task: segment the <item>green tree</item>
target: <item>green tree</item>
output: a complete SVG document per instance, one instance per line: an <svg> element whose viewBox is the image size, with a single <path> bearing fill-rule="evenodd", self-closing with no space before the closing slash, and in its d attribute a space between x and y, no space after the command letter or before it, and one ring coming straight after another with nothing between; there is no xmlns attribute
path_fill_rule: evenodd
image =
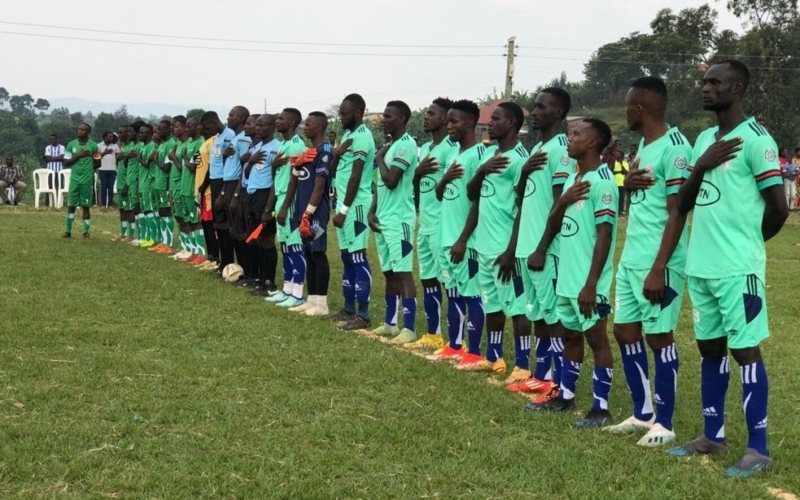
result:
<svg viewBox="0 0 800 500"><path fill-rule="evenodd" d="M16 116L20 116L33 114L33 110L32 106L34 102L33 97L29 94L25 94L23 95L15 95L10 97L9 102L12 114Z"/></svg>
<svg viewBox="0 0 800 500"><path fill-rule="evenodd" d="M38 98L33 105L33 108L37 110L42 116L49 109L50 105L49 101L45 99L39 98Z"/></svg>
<svg viewBox="0 0 800 500"><path fill-rule="evenodd" d="M4 87L0 87L0 109L3 109L8 101L10 97L9 93L8 92Z"/></svg>
<svg viewBox="0 0 800 500"><path fill-rule="evenodd" d="M202 116L206 111L202 108L194 108L189 110L188 110L186 115L187 119L190 118L195 118L198 120L200 120Z"/></svg>

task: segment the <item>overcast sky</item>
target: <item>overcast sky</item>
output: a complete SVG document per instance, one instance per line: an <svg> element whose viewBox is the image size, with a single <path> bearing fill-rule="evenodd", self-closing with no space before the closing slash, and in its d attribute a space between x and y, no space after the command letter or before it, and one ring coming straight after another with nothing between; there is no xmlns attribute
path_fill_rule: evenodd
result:
<svg viewBox="0 0 800 500"><path fill-rule="evenodd" d="M583 65L594 49L633 31L647 31L651 18L667 4L675 10L702 5L701 1L681 0L578 0L555 2L524 0L408 0L396 3L361 0L292 0L285 2L242 0L236 2L143 0L128 2L101 0L30 0L4 3L0 29L4 69L0 83L12 94L26 93L45 98L75 97L93 101L132 103L161 102L196 106L245 104L253 111L263 111L265 98L271 113L287 106L299 107L304 114L315 109L324 110L352 91L362 94L371 110L380 110L389 99L404 99L413 109L426 105L433 97L476 98L503 88L505 72L504 45L509 35L518 37L515 89L531 89L565 71L570 79L581 79ZM710 2L720 13L719 26L741 32L741 23L724 10L724 2ZM8 22L77 28L73 30L15 25ZM236 42L192 40L187 37L240 40ZM70 39L125 40L126 44ZM226 50L210 50L183 46L221 47ZM119 32L150 34L155 36L123 35ZM107 30L111 34L84 30ZM8 32L44 35L26 36ZM365 44L357 46L331 44Z"/></svg>

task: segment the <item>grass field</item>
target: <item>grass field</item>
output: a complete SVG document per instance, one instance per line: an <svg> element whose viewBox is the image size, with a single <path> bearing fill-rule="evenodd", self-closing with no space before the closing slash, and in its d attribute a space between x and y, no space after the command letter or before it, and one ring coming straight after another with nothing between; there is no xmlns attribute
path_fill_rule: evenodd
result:
<svg viewBox="0 0 800 500"><path fill-rule="evenodd" d="M523 411L524 399L504 391L484 375L461 373L444 364L434 364L362 335L338 332L325 322L281 311L186 265L111 240L118 228L115 213L93 214L93 239L61 240L64 213L5 207L0 212L0 292L3 298L0 319L0 498L251 499L416 498L545 499L578 498L723 499L791 498L800 491L800 385L798 333L800 260L800 217L793 215L784 231L769 244L768 288L772 337L763 347L771 377L770 443L776 466L769 474L746 481L726 479L724 470L738 459L746 441L737 370L733 370L726 412L731 453L724 457L680 459L635 446L635 440L572 427L576 415L541 415ZM682 357L676 425L680 442L700 434L699 363L693 344L687 300L677 336ZM610 402L616 422L630 415L631 407L619 365ZM586 363L577 398L583 412L591 402L591 362ZM332 304L340 306L338 258L332 248ZM373 290L375 324L382 318L382 277ZM509 342L505 357L511 362L513 347Z"/></svg>

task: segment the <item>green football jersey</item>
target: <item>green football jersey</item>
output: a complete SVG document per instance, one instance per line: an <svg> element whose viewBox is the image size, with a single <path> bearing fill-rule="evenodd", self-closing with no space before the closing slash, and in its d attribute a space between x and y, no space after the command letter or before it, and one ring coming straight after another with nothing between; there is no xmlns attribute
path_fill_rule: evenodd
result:
<svg viewBox="0 0 800 500"><path fill-rule="evenodd" d="M486 147L481 143L477 143L456 156L451 163L456 163L464 169L464 174L461 178L450 181L445 187L443 199L441 203L441 210L445 217L441 217L439 221L440 247L445 248L451 247L459 238L464 228L472 204L467 195L467 184L473 176L486 157ZM474 248L475 233L474 230L467 243L470 248Z"/></svg>
<svg viewBox="0 0 800 500"><path fill-rule="evenodd" d="M339 159L334 182L339 206L343 204L346 194L349 181L352 174L352 168L355 161L360 160L365 161L358 190L352 205L370 205L372 198L373 169L376 150L372 132L362 123L354 131L346 130L342 136L340 144L352 138L353 143Z"/></svg>
<svg viewBox="0 0 800 500"><path fill-rule="evenodd" d="M379 177L377 183L377 199L376 216L382 225L388 225L406 223L413 224L416 214L413 185L413 172L417 165L417 150L416 141L406 132L402 137L392 142L383 159L388 169L399 168L403 173L397 185L393 190L386 187L383 179Z"/></svg>
<svg viewBox="0 0 800 500"><path fill-rule="evenodd" d="M276 210L279 210L286 196L291 178L292 172L292 166L288 163L283 166L278 168L275 172L275 176L273 182L276 195ZM306 146L302 139L297 134L291 138L282 142L279 147L278 154L289 158L300 156L306 150Z"/></svg>
<svg viewBox="0 0 800 500"><path fill-rule="evenodd" d="M531 156L540 151L547 153L547 163L542 170L535 171L529 175L526 183L524 195L521 205L521 217L515 257L525 258L535 251L545 231L547 219L553 205L553 188L557 186L563 186L567 178L576 171L577 162L569 157L567 153L567 138L565 134L558 134L546 143L538 142L531 151ZM558 238L555 238L548 249L548 253L558 255Z"/></svg>
<svg viewBox="0 0 800 500"><path fill-rule="evenodd" d="M127 174L125 182L131 188L139 189L139 176L141 165L138 154L140 153L143 144L139 142L134 143L129 143L127 152L135 151L138 155L134 158L128 159L125 160L127 170Z"/></svg>
<svg viewBox="0 0 800 500"><path fill-rule="evenodd" d="M90 154L82 158L71 165L71 179L78 183L85 183L94 184L94 160L93 155L98 152L98 148L97 143L88 138L85 144L81 144L78 139L74 139L66 145L64 156L66 159L70 159L82 151L87 150Z"/></svg>
<svg viewBox="0 0 800 500"><path fill-rule="evenodd" d="M783 182L779 165L777 145L766 129L750 117L721 139L742 138L742 149L732 161L706 172L696 200L687 254L686 274L691 276L708 279L715 279L754 274L764 279L766 260L765 248L761 228L765 205L760 191ZM696 142L691 165L695 164L700 157L717 139L718 127L713 127L701 133Z"/></svg>
<svg viewBox="0 0 800 500"><path fill-rule="evenodd" d="M190 171L185 165L181 172L180 185L180 194L183 196L194 196L195 192L195 173ZM193 158L199 151L199 150L205 141L205 139L201 136L196 139L188 139L185 150L185 154L188 161L184 163L191 162Z"/></svg>
<svg viewBox="0 0 800 500"><path fill-rule="evenodd" d="M169 177L169 191L172 193L173 197L181 195L181 187L182 169L179 169L175 163L172 163L170 168ZM185 141L176 140L176 150L175 154L177 158L182 158L184 152L189 145L191 139L187 138L187 140Z"/></svg>
<svg viewBox="0 0 800 500"><path fill-rule="evenodd" d="M151 172L153 176L153 189L159 191L166 191L168 188L169 172L165 172L155 164L151 168ZM162 163L170 162L167 156L176 144L176 141L174 137L170 137L167 141L162 142L158 147L158 160Z"/></svg>
<svg viewBox="0 0 800 500"><path fill-rule="evenodd" d="M488 258L495 257L505 251L510 239L517 210L515 188L520 178L522 168L530 155L519 141L514 147L502 154L510 159L507 167L500 173L489 175L485 177L481 186L478 223L475 231L476 237L475 248L479 253ZM485 156L486 160L500 153L496 145L487 149Z"/></svg>
<svg viewBox="0 0 800 500"><path fill-rule="evenodd" d="M127 163L123 160L117 162L116 187L117 192L120 193L126 181L127 177ZM122 154L130 150L130 143L126 143L128 144L123 145L121 149Z"/></svg>
<svg viewBox="0 0 800 500"><path fill-rule="evenodd" d="M441 212L441 204L436 197L436 187L452 160L459 152L458 144L445 137L441 142L434 146L432 140L421 147L419 155L420 162L428 156L438 159L439 167L436 173L424 175L419 181L419 211L420 217L419 232L426 235L435 234L439 227L439 220Z"/></svg>
<svg viewBox="0 0 800 500"><path fill-rule="evenodd" d="M688 168L692 153L688 140L675 128L670 128L663 136L647 145L641 139L638 150L639 169L646 169L650 171L649 176L655 179L655 183L650 189L635 191L630 194L630 208L625 243L620 263L630 269L643 270L651 268L661 247L661 242L669 215L667 205L667 197L678 193L683 182L688 176ZM668 264L669 268L681 273L685 270L686 249L688 240L688 232L685 228Z"/></svg>
<svg viewBox="0 0 800 500"><path fill-rule="evenodd" d="M139 188L142 193L153 189L153 174L150 172L156 167L153 163L148 164L148 159L156 147L155 143L152 141L146 144L143 144L140 150L140 158L141 166L139 174Z"/></svg>
<svg viewBox="0 0 800 500"><path fill-rule="evenodd" d="M612 239L609 254L596 287L597 294L608 298L613 277L613 261L616 238L617 210L619 201L618 188L608 167L604 165L594 171L586 172L580 180L590 182L590 191L587 199L570 205L565 212L560 233L561 239L559 251L559 270L556 291L557 295L575 299L585 285L591 266L597 235L597 224L612 224ZM577 182L578 174L571 174L564 186L564 192Z"/></svg>

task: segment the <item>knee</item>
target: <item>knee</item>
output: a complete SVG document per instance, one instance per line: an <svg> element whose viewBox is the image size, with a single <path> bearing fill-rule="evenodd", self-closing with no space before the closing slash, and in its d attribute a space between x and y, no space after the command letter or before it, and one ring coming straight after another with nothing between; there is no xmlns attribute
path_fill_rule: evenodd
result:
<svg viewBox="0 0 800 500"><path fill-rule="evenodd" d="M724 337L716 339L697 341L698 349L702 358L717 359L725 357L727 354L727 339Z"/></svg>
<svg viewBox="0 0 800 500"><path fill-rule="evenodd" d="M613 324L613 330L614 336L618 343L622 345L625 344L633 344L637 342L641 339L641 332L637 325L625 324Z"/></svg>
<svg viewBox="0 0 800 500"><path fill-rule="evenodd" d="M609 344L607 335L605 331L596 331L590 330L585 333L587 342L592 351L597 351L608 348Z"/></svg>
<svg viewBox="0 0 800 500"><path fill-rule="evenodd" d="M747 348L741 349L731 349L731 355L740 366L754 364L762 359L759 346Z"/></svg>

